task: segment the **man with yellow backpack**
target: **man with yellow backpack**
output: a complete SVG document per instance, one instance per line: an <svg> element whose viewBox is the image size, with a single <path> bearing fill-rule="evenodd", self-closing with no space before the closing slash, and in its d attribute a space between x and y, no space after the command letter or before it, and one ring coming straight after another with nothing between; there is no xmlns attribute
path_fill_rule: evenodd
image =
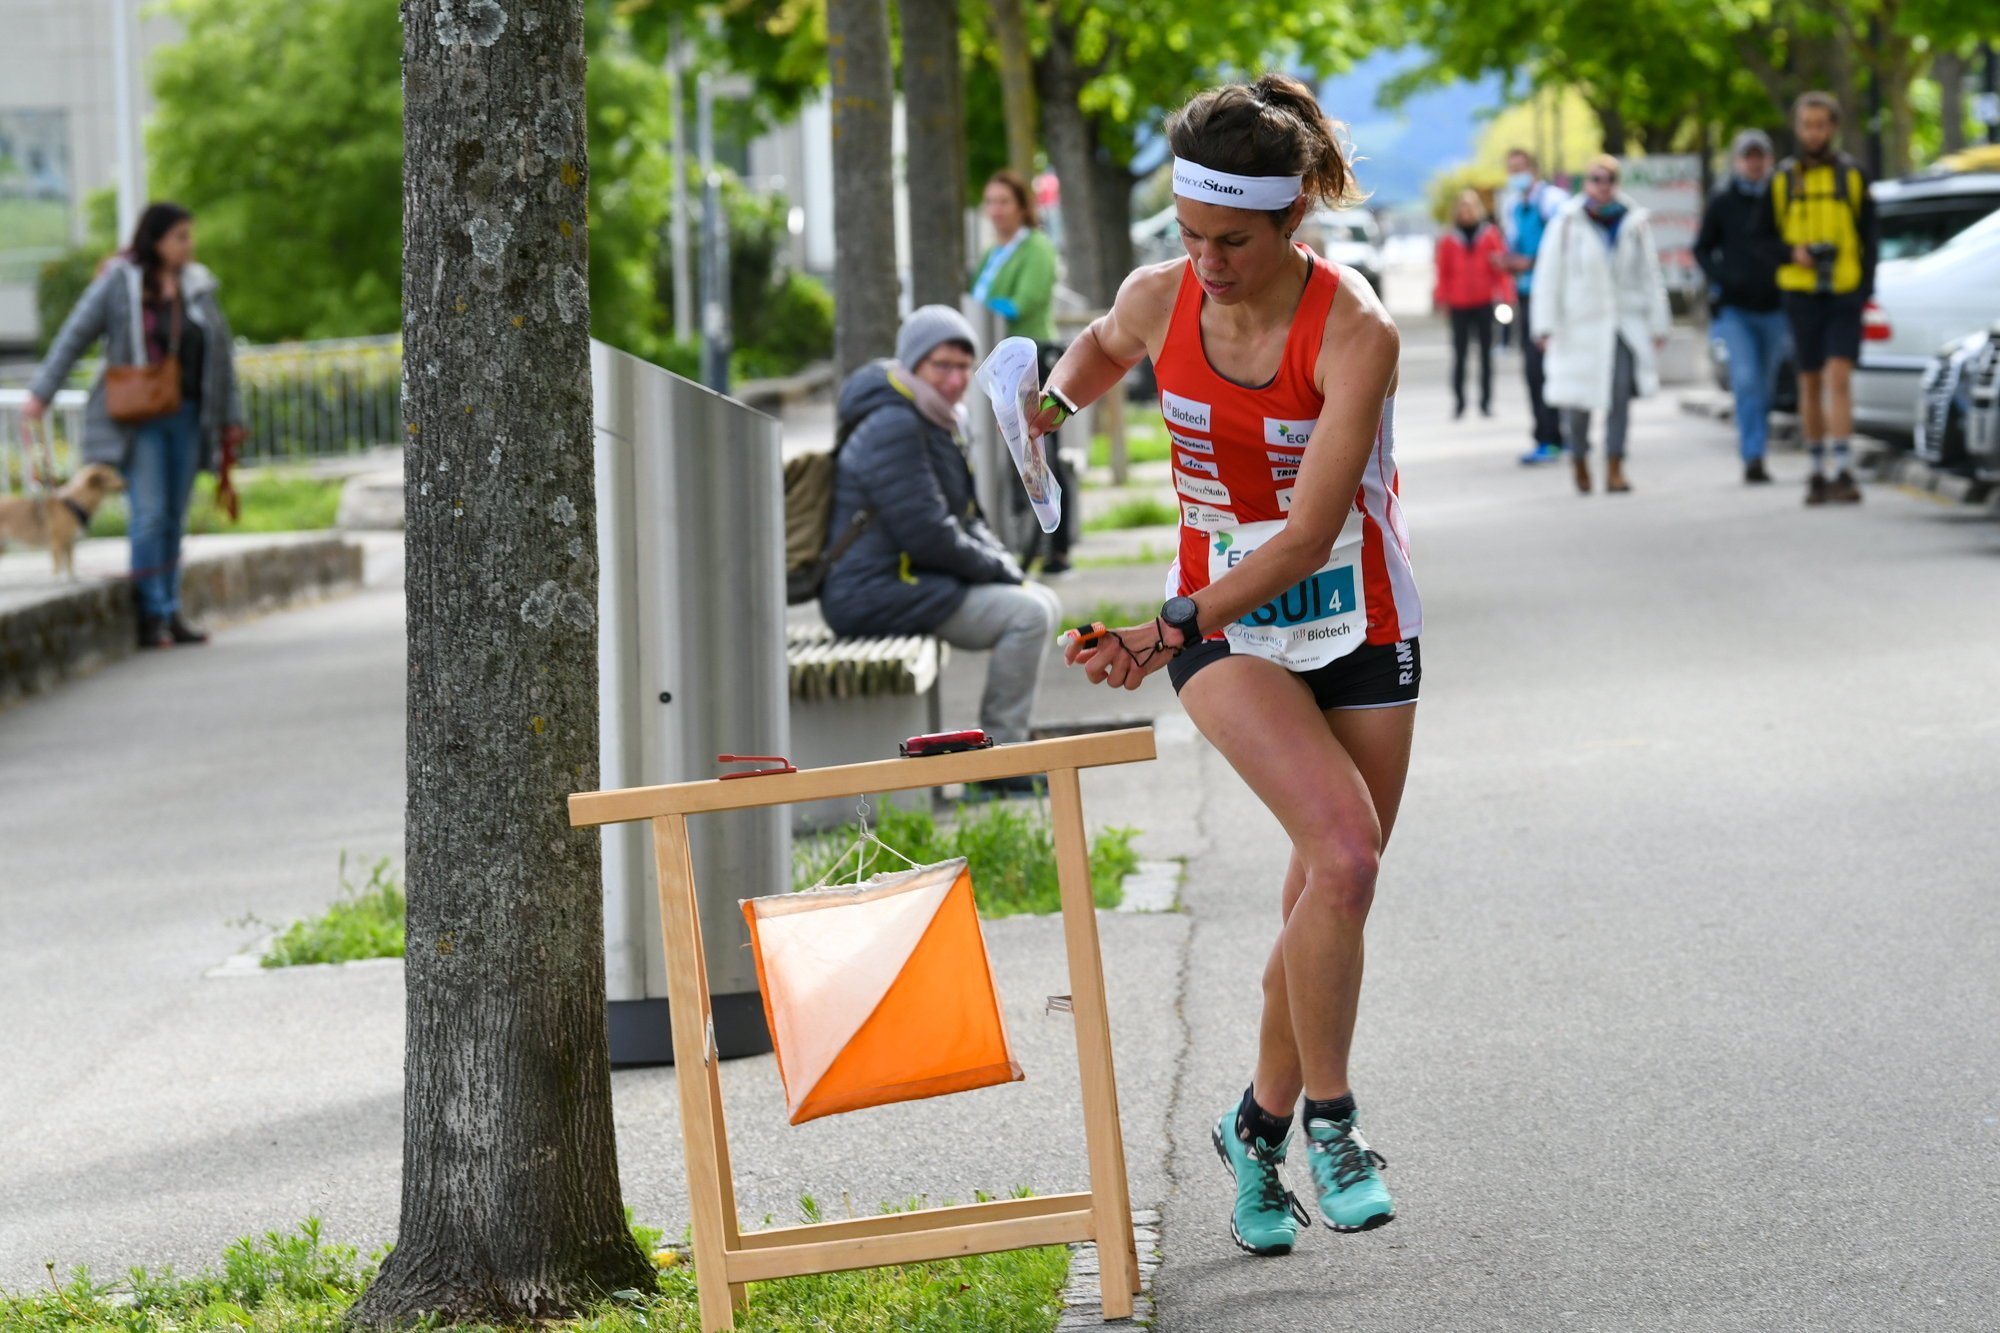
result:
<svg viewBox="0 0 2000 1333"><path fill-rule="evenodd" d="M1835 145L1840 116L1838 103L1829 93L1814 91L1800 95L1793 108L1793 129L1799 153L1780 164L1770 189L1780 238L1790 249L1789 261L1780 266L1777 279L1795 345L1801 424L1812 467L1806 504L1857 503L1863 498L1851 472L1852 376L1860 349L1864 308L1873 291L1878 248L1875 212L1864 172Z"/></svg>

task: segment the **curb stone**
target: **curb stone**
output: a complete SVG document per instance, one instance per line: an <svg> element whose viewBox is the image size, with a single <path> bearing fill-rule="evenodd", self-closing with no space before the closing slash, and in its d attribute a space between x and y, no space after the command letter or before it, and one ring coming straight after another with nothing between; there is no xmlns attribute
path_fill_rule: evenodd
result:
<svg viewBox="0 0 2000 1333"><path fill-rule="evenodd" d="M1081 1333L1115 1325L1104 1318L1102 1311L1097 1247L1092 1241L1071 1245L1069 1276L1062 1295L1063 1311L1052 1333ZM1154 1323L1153 1280L1161 1263L1160 1246L1161 1214L1151 1209L1133 1212L1133 1232L1136 1243L1141 1289L1135 1296L1131 1318L1114 1322L1117 1327L1151 1327Z"/></svg>

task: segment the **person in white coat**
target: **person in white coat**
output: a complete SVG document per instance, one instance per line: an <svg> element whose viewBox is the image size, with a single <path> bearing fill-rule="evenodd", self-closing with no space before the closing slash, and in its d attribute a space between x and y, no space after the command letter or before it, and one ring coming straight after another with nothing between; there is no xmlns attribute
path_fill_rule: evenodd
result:
<svg viewBox="0 0 2000 1333"><path fill-rule="evenodd" d="M1601 155L1588 167L1584 192L1565 207L1550 224L1538 250L1530 333L1545 352L1545 400L1561 410L1564 440L1571 453L1578 489L1587 495L1592 488L1588 437L1593 414L1605 416L1606 491L1629 492L1624 465L1630 399L1658 392L1657 354L1669 330L1670 310L1648 213L1620 193L1618 160Z"/></svg>

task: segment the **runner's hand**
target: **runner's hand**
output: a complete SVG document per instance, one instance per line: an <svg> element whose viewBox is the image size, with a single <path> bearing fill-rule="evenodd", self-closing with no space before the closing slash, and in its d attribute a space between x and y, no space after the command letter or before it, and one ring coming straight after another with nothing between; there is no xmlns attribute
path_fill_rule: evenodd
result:
<svg viewBox="0 0 2000 1333"><path fill-rule="evenodd" d="M1064 410L1045 394L1040 406L1026 421L1027 432L1030 438L1041 438L1057 430L1064 419Z"/></svg>
<svg viewBox="0 0 2000 1333"><path fill-rule="evenodd" d="M1146 677L1163 668L1172 658L1181 638L1177 630L1156 621L1108 631L1094 648L1084 650L1072 639L1065 647L1066 664L1083 666L1087 677L1094 684L1107 684L1114 688L1137 689Z"/></svg>
<svg viewBox="0 0 2000 1333"><path fill-rule="evenodd" d="M1802 245L1794 245L1792 252L1792 263L1797 266L1809 268L1815 266L1812 256L1806 247Z"/></svg>

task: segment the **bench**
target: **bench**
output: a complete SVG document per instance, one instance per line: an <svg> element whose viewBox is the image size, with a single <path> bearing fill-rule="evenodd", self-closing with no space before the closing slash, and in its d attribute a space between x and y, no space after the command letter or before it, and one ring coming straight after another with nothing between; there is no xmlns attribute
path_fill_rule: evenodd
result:
<svg viewBox="0 0 2000 1333"><path fill-rule="evenodd" d="M822 623L788 624L786 639L790 702L791 760L801 768L815 768L896 757L895 744L905 737L941 729L939 680L949 647L928 635L840 638ZM856 802L844 799L795 805L795 826L806 829L824 828L853 820ZM919 790L890 798L918 806L928 801L930 792Z"/></svg>

